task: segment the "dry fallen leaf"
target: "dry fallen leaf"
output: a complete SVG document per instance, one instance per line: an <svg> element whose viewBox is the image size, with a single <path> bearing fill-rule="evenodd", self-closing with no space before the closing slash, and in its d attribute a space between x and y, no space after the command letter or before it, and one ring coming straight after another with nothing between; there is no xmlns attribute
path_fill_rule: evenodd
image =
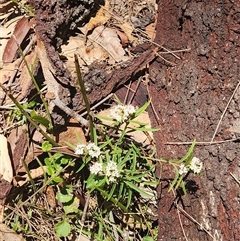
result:
<svg viewBox="0 0 240 241"><path fill-rule="evenodd" d="M103 25L111 18L111 14L109 12L110 5L108 0L105 1L105 6L102 6L98 11L95 17L92 17L88 23L82 28L80 28L82 32L83 32L86 36L88 32L92 30L96 27L102 25Z"/></svg>
<svg viewBox="0 0 240 241"><path fill-rule="evenodd" d="M47 171L47 167L45 166L41 166L43 167L39 167L35 169L31 169L29 173L32 179L35 179L39 177L43 176L43 174ZM26 183L30 181L29 175L28 174L26 174L22 176L21 177L22 180L17 181L16 179L18 185L21 186L22 186ZM15 178L17 179L21 178L19 177L19 176Z"/></svg>
<svg viewBox="0 0 240 241"><path fill-rule="evenodd" d="M56 197L54 190L52 186L48 186L46 189L46 196L48 203L50 206L50 207L54 209L54 207L55 209L57 204L56 200L55 195Z"/></svg>
<svg viewBox="0 0 240 241"><path fill-rule="evenodd" d="M124 61L128 60L129 57L125 56L125 52L123 48L119 38L116 32L116 30L109 28L105 28L104 26L100 26L96 28L95 28L92 34L87 37L94 42L98 43L102 48L106 50L113 59L117 62Z"/></svg>
<svg viewBox="0 0 240 241"><path fill-rule="evenodd" d="M9 183L11 182L13 177L13 173L11 161L8 151L8 146L7 139L4 135L0 134L0 177L5 180L9 182Z"/></svg>
<svg viewBox="0 0 240 241"><path fill-rule="evenodd" d="M23 18L19 20L10 39L5 47L4 52L2 58L3 63L8 63L12 62L15 56L18 49L18 45L20 45L27 34L31 26L27 18L23 17Z"/></svg>
<svg viewBox="0 0 240 241"><path fill-rule="evenodd" d="M128 38L129 41L132 42L136 40L135 36L134 38L132 34L132 33L134 29L133 26L132 27L129 23L125 22L126 23L116 25L125 33Z"/></svg>
<svg viewBox="0 0 240 241"><path fill-rule="evenodd" d="M62 54L67 57L68 61L66 63L67 68L74 74L75 70L74 55L75 52L79 57L80 63L81 65L85 65L85 64L89 65L95 61L105 60L109 55L106 50L105 50L100 46L96 43L89 43L85 44L85 41L83 37L79 36L71 36L69 40L67 45L62 45Z"/></svg>
<svg viewBox="0 0 240 241"><path fill-rule="evenodd" d="M78 140L76 136L78 136L81 141L82 144L86 144L86 139L84 133L82 129L79 125L79 124L76 120L72 119L71 118L69 125L68 125L66 130L61 132L59 135L59 144L62 146L66 146L66 142L72 143L71 144L76 146L78 143L79 145Z"/></svg>
<svg viewBox="0 0 240 241"><path fill-rule="evenodd" d="M21 86L21 91L19 96L17 97L18 101L19 101L27 97L30 93L30 92L33 88L30 87L34 86L32 79L27 68L25 63L23 63L20 68L21 74L18 81L20 88ZM28 64L28 66L33 66L33 68L36 68L37 64L36 63L37 56L36 51L36 47L29 55L25 56L25 60Z"/></svg>
<svg viewBox="0 0 240 241"><path fill-rule="evenodd" d="M0 74L1 78L0 79L0 83L3 84L8 81L9 81L9 80L11 77L15 68L17 60L12 63L6 64L8 65L1 66L2 68L0 70Z"/></svg>
<svg viewBox="0 0 240 241"><path fill-rule="evenodd" d="M0 224L0 241L25 241L25 239L23 237L16 233L5 225L6 224Z"/></svg>

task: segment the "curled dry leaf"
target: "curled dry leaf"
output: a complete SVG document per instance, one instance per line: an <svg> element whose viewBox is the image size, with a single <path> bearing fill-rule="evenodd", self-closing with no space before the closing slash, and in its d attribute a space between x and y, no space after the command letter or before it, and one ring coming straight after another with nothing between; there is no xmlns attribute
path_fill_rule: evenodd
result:
<svg viewBox="0 0 240 241"><path fill-rule="evenodd" d="M125 33L127 37L130 42L134 42L136 39L137 38L133 37L132 33L134 29L133 26L126 22L122 24L118 24L117 26Z"/></svg>
<svg viewBox="0 0 240 241"><path fill-rule="evenodd" d="M86 45L85 43L85 39L80 36L71 36L69 40L67 45L62 45L62 52L67 58L68 59L66 63L67 68L70 70L73 75L74 75L75 70L74 57L74 53L78 54L80 63L81 65L85 65L85 64L89 65L95 61L103 60L107 58L109 56L106 50L105 50L100 46L96 43L89 43L88 41Z"/></svg>
<svg viewBox="0 0 240 241"><path fill-rule="evenodd" d="M121 31L120 31L116 29L116 31L121 41L121 43L123 47L127 47L128 42L128 38L126 34Z"/></svg>
<svg viewBox="0 0 240 241"><path fill-rule="evenodd" d="M8 150L8 147L7 138L3 135L1 133L0 138L0 178L1 178L9 182L9 183L11 182L13 177L13 173L11 161Z"/></svg>

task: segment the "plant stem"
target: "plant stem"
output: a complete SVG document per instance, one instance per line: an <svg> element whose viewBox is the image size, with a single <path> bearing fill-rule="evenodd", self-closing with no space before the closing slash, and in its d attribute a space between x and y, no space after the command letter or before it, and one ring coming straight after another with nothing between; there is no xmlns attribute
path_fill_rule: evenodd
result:
<svg viewBox="0 0 240 241"><path fill-rule="evenodd" d="M81 73L80 68L79 62L76 54L74 55L75 61L76 72L77 74L78 84L80 87L81 92L83 96L83 99L85 103L88 116L89 120L89 126L91 135L90 137L92 142L94 142L94 131L93 118L91 114L90 103L89 103L86 91L82 77Z"/></svg>
<svg viewBox="0 0 240 241"><path fill-rule="evenodd" d="M53 145L55 146L59 146L54 140L45 133L35 121L33 121L29 115L14 97L11 93L8 93L8 91L0 82L0 86L3 90L9 97L21 112L34 127L43 135L46 139L47 140Z"/></svg>

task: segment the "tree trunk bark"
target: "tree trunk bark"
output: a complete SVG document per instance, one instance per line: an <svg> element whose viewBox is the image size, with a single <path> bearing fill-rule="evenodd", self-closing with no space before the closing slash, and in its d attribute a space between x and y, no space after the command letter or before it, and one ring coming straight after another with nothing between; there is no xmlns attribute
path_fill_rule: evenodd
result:
<svg viewBox="0 0 240 241"><path fill-rule="evenodd" d="M177 59L173 54L164 53L150 65L149 72L151 81L149 91L152 102L159 119L152 113L151 118L154 127L160 127L160 131L155 134L158 157L175 158L183 157L190 145L180 143L190 142L195 139L199 142L196 146L194 155L204 161L204 169L201 176L189 175L187 179L188 194L184 196L179 193L168 192L169 180L174 177L173 167L165 165L158 166L157 170L162 182L158 188L159 198L159 231L158 240L166 241L179 240L240 240L240 191L239 187L240 173L240 147L239 143L240 137L240 89L238 88L240 63L240 1L214 0L204 0L200 1L192 0L161 0L159 3L156 42L170 50L191 50L174 53L181 58ZM169 142L177 142L170 146Z"/></svg>

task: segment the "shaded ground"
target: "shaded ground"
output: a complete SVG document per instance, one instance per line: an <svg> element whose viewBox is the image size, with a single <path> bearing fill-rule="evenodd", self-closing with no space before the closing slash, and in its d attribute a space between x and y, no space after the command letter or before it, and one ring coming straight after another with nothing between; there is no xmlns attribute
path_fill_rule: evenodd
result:
<svg viewBox="0 0 240 241"><path fill-rule="evenodd" d="M152 122L161 129L155 136L158 156L172 158L181 157L188 148L183 142L190 142L195 139L199 142L206 142L197 145L195 155L204 162L204 174L199 178L188 176L190 193L183 197L179 196L175 198L173 194L167 192L168 184L166 180L174 176L165 165L162 170L159 165L162 182L159 188L159 233L158 240L184 240L183 230L188 240L213 240L203 229L207 231L217 240L240 240L239 197L239 185L233 180L232 173L239 179L240 175L239 169L240 165L238 154L240 150L239 145L239 136L240 130L239 125L240 91L238 87L239 79L240 21L240 2L220 1L164 1L159 1L159 7L156 42L163 45L169 49L176 50L192 48L189 52L185 51L180 54L181 60L177 60L174 56L166 55L167 60L177 63L174 67L159 58L150 66L150 95L159 119L152 115ZM202 226L202 228L181 213L180 217L183 227L181 226L177 210L173 204L174 200L178 200L178 204ZM169 145L168 142L178 142L179 144ZM232 101L228 103L233 94Z"/></svg>

